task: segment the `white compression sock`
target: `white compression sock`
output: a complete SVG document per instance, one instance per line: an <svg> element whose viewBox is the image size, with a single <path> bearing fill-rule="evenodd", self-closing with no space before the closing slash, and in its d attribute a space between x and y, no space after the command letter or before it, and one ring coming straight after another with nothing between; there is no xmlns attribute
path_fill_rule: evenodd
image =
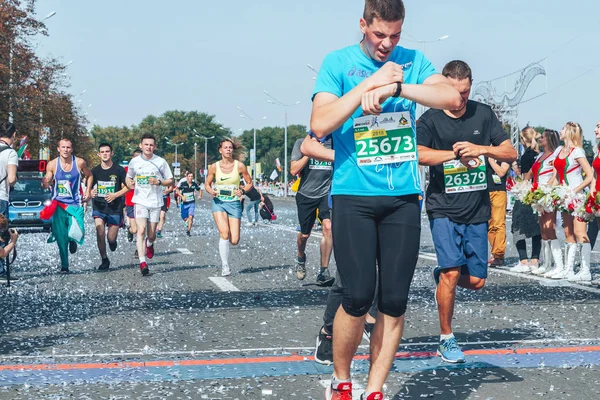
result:
<svg viewBox="0 0 600 400"><path fill-rule="evenodd" d="M219 246L219 251L222 262L222 265L228 265L229 252L230 246L229 240L225 240L221 238L220 237Z"/></svg>
<svg viewBox="0 0 600 400"><path fill-rule="evenodd" d="M441 334L440 337L440 341L447 340L454 337L453 333L449 333L451 334Z"/></svg>

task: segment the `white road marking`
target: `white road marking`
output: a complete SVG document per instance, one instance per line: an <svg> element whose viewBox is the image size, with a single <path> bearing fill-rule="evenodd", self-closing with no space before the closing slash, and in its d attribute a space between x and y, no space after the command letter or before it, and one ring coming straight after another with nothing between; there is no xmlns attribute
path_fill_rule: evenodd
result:
<svg viewBox="0 0 600 400"><path fill-rule="evenodd" d="M280 225L274 224L265 224L262 226L266 226L271 228L285 231L294 233L298 233L295 228L292 228ZM322 238L323 237L322 233L314 231L311 232L311 236L314 236Z"/></svg>
<svg viewBox="0 0 600 400"><path fill-rule="evenodd" d="M209 277L209 281L210 279L221 291L228 292L239 292L240 290L224 277Z"/></svg>
<svg viewBox="0 0 600 400"><path fill-rule="evenodd" d="M183 254L189 255L194 254L191 251L186 248L177 248L177 250Z"/></svg>
<svg viewBox="0 0 600 400"><path fill-rule="evenodd" d="M488 271L500 274L533 280L537 281L543 286L553 286L570 287L594 293L600 293L600 289L583 284L579 284L574 282L570 282L566 280L555 280L534 275L514 272L505 269L493 268L489 268ZM420 253L419 257L429 260L436 261L435 254L431 253Z"/></svg>
<svg viewBox="0 0 600 400"><path fill-rule="evenodd" d="M422 258L427 260L436 261L437 263L437 257L434 255L436 254L432 255L429 253L419 253L419 258Z"/></svg>

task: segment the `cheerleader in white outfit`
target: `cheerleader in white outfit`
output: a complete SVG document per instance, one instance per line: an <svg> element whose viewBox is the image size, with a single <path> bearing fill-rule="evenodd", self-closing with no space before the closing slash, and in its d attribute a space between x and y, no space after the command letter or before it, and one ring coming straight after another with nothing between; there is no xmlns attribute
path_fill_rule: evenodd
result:
<svg viewBox="0 0 600 400"><path fill-rule="evenodd" d="M545 150L538 155L530 171L524 177L525 180L532 180L533 184L544 185L548 185L555 179L554 161L557 154L556 150L560 144L559 134L554 130L545 130L541 136L540 141L540 146ZM561 248L561 244L556 235L556 211L548 213L544 213L539 217L539 221L542 239L542 252L544 260L544 264L536 268L532 268L531 272L536 275L544 275L552 270L552 260L554 259L555 268L564 269Z"/></svg>
<svg viewBox="0 0 600 400"><path fill-rule="evenodd" d="M582 147L583 137L581 126L574 122L567 122L560 133L560 139L564 141L564 146L557 147L554 165L557 183L567 185L577 193L584 191L593 181L593 171L586 157ZM576 219L569 212L563 212L562 216L566 241L565 262L562 270L557 267L543 276L555 279L566 279L576 281L583 280L590 272L591 247L587 233L587 223ZM578 275L573 272L577 245L581 245L581 267ZM581 174L585 172L585 180Z"/></svg>

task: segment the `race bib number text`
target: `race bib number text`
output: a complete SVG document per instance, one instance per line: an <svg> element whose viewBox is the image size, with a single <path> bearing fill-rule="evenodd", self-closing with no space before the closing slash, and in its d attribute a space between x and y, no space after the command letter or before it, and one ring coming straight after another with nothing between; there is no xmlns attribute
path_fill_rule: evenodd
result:
<svg viewBox="0 0 600 400"><path fill-rule="evenodd" d="M487 178L485 160L483 156L481 156L477 159L471 161L473 168L469 169L458 160L446 161L443 166L444 170L444 184L446 193L460 193L484 190L487 190Z"/></svg>
<svg viewBox="0 0 600 400"><path fill-rule="evenodd" d="M354 136L357 161L359 166L383 164L417 160L415 135L410 120L410 116L408 112L397 112L395 113L387 113L376 116L367 116L358 118L354 120Z"/></svg>

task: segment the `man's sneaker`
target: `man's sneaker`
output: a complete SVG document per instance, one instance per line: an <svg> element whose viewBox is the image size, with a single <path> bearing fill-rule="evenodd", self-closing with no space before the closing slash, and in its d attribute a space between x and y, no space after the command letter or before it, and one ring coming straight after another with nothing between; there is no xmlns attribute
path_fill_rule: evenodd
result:
<svg viewBox="0 0 600 400"><path fill-rule="evenodd" d="M437 353L444 361L452 363L465 363L465 357L458 344L456 338L452 337L452 338L441 341L438 348Z"/></svg>
<svg viewBox="0 0 600 400"><path fill-rule="evenodd" d="M352 382L340 382L337 386L337 388L334 388L330 385L326 388L325 397L326 400L352 400Z"/></svg>
<svg viewBox="0 0 600 400"><path fill-rule="evenodd" d="M361 400L383 400L384 398L383 393L381 392L372 392L368 397L364 397L367 395L364 393L362 393L360 399Z"/></svg>
<svg viewBox="0 0 600 400"><path fill-rule="evenodd" d="M154 255L154 242L152 245L148 245L148 240L147 238L145 243L146 245L146 256L148 259L152 259Z"/></svg>
<svg viewBox="0 0 600 400"><path fill-rule="evenodd" d="M376 324L372 323L365 322L364 325L363 333L363 337L366 341L370 342L370 339L375 326L375 325Z"/></svg>
<svg viewBox="0 0 600 400"><path fill-rule="evenodd" d="M117 249L118 245L119 244L115 241L116 242L109 242L109 247L111 251L112 252L113 252Z"/></svg>
<svg viewBox="0 0 600 400"><path fill-rule="evenodd" d="M102 260L102 262L98 268L99 271L107 271L109 270L110 262L108 258L106 258Z"/></svg>
<svg viewBox="0 0 600 400"><path fill-rule="evenodd" d="M330 275L329 270L330 269L326 269L323 273L319 273L316 279L316 284L319 286L327 287L332 286L335 280L335 278Z"/></svg>
<svg viewBox="0 0 600 400"><path fill-rule="evenodd" d="M186 235L189 237L191 237L191 235L190 231L186 231Z"/></svg>
<svg viewBox="0 0 600 400"><path fill-rule="evenodd" d="M156 231L156 236L157 238L161 238L163 237L162 234L160 230Z"/></svg>
<svg viewBox="0 0 600 400"><path fill-rule="evenodd" d="M149 274L149 270L148 266L146 262L142 262L141 264L140 262L140 270L142 275L144 276L148 276Z"/></svg>
<svg viewBox="0 0 600 400"><path fill-rule="evenodd" d="M296 258L296 271L295 269L297 280L301 280L305 279L306 273L306 254L305 254L303 259Z"/></svg>
<svg viewBox="0 0 600 400"><path fill-rule="evenodd" d="M74 241L69 241L69 252L72 254L76 253L78 246L76 242Z"/></svg>
<svg viewBox="0 0 600 400"><path fill-rule="evenodd" d="M493 258L489 260L488 261L488 265L491 267L500 267L504 266L504 258Z"/></svg>
<svg viewBox="0 0 600 400"><path fill-rule="evenodd" d="M223 265L222 267L221 276L226 277L224 276L229 276L231 275L231 271L229 266L227 265Z"/></svg>
<svg viewBox="0 0 600 400"><path fill-rule="evenodd" d="M247 227L249 227L253 226L253 223L252 222L248 222L244 225Z"/></svg>
<svg viewBox="0 0 600 400"><path fill-rule="evenodd" d="M62 266L60 270L60 273L63 274L67 274L69 273L69 269L68 266Z"/></svg>
<svg viewBox="0 0 600 400"><path fill-rule="evenodd" d="M324 333L322 327L316 340L316 347L314 356L314 360L319 364L328 365L328 366L333 364L333 358L332 335Z"/></svg>
<svg viewBox="0 0 600 400"><path fill-rule="evenodd" d="M133 233L128 230L127 233L127 240L130 242L132 242L134 237Z"/></svg>

